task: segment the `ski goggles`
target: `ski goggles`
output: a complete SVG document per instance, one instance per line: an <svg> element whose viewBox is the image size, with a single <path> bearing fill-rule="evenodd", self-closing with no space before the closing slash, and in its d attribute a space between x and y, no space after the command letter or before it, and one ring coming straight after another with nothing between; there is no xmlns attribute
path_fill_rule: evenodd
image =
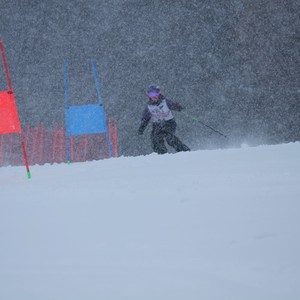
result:
<svg viewBox="0 0 300 300"><path fill-rule="evenodd" d="M151 98L158 97L160 94L160 92L151 92L146 95L149 95L147 96Z"/></svg>

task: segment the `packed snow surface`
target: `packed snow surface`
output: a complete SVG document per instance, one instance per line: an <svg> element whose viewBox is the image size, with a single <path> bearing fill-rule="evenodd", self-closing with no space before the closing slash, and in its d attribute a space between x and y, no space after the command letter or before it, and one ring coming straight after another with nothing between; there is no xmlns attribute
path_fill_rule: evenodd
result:
<svg viewBox="0 0 300 300"><path fill-rule="evenodd" d="M31 167L32 179L28 180L24 167L0 167L0 299L7 300L186 300L300 300L300 143L291 143L277 146L243 147L239 149L201 151L175 154L128 157L83 163L46 165Z"/></svg>

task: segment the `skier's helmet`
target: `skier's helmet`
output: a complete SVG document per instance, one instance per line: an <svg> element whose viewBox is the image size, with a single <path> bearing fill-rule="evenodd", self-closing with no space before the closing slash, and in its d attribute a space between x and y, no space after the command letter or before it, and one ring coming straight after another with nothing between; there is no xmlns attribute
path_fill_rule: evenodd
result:
<svg viewBox="0 0 300 300"><path fill-rule="evenodd" d="M153 85L153 84L149 86L148 86L146 90L146 95L147 93L148 97L153 98L151 97L156 97L160 95L160 87L157 85Z"/></svg>

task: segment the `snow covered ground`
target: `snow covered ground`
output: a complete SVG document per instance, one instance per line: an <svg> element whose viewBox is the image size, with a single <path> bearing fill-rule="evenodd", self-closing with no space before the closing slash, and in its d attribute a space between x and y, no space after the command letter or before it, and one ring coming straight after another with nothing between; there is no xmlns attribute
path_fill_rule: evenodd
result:
<svg viewBox="0 0 300 300"><path fill-rule="evenodd" d="M273 146L245 147L239 149L200 151L159 156L154 154L142 157L125 157L94 162L37 166L31 167L32 179L28 181L24 167L0 167L0 300L200 300L300 300L300 143Z"/></svg>

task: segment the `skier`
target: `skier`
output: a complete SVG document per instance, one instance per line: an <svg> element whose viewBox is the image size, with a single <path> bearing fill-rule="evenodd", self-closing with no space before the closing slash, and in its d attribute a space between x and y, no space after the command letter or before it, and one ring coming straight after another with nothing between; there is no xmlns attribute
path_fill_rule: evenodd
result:
<svg viewBox="0 0 300 300"><path fill-rule="evenodd" d="M160 87L155 85L151 85L147 88L146 93L149 99L147 106L143 112L140 126L138 130L138 134L142 135L151 118L152 120L152 127L151 138L153 151L159 154L163 154L167 153L167 149L164 140L178 152L185 151L190 151L189 147L182 143L176 135L175 137L176 126L176 122L172 113L172 110L176 111L180 111L185 108L181 105L166 98L161 94Z"/></svg>

